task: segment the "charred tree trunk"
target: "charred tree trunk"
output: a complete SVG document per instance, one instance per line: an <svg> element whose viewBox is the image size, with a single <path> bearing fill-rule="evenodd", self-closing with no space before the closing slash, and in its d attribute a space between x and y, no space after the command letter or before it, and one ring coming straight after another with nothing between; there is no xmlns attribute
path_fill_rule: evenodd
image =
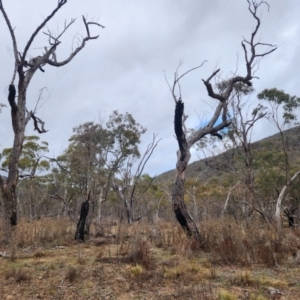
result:
<svg viewBox="0 0 300 300"><path fill-rule="evenodd" d="M288 222L289 228L294 228L295 226L295 213L298 208L299 207L292 207L292 206L289 208L287 207L283 209L284 212L288 219Z"/></svg>
<svg viewBox="0 0 300 300"><path fill-rule="evenodd" d="M9 171L7 180L5 183L3 177L1 180L1 188L3 197L4 209L4 216L5 214L4 222L5 232L9 234L11 226L17 226L17 200L16 189L18 182L19 177L18 162L21 154L23 142L24 141L25 125L28 121L28 118L25 117L25 106L21 104L23 104L25 96L24 90L19 87L18 100L19 105L18 106L15 100L16 92L15 86L12 83L9 87L8 101L11 107L12 123L14 134L14 142L12 150L10 156L9 167Z"/></svg>
<svg viewBox="0 0 300 300"><path fill-rule="evenodd" d="M78 239L84 241L84 233L86 221L88 215L89 209L89 201L90 195L89 195L87 200L82 203L80 216L79 220L77 224L77 229L75 235L75 239Z"/></svg>
<svg viewBox="0 0 300 300"><path fill-rule="evenodd" d="M176 168L176 173L177 171L174 187L172 193L172 200L174 213L177 220L183 229L189 237L194 239L201 244L202 239L199 231L195 222L189 213L185 204L184 199L184 194L185 172L187 166L190 158L191 157L188 144L186 140L185 134L182 127L182 120L184 108L184 103L180 100L176 103L174 124L175 126L175 132L179 146L178 157Z"/></svg>
<svg viewBox="0 0 300 300"><path fill-rule="evenodd" d="M184 184L185 180L181 178L180 174L178 174L176 178L172 194L173 209L177 220L183 229L186 233L188 237L193 238L200 243L202 240L200 233L195 222L189 213L185 204L184 199Z"/></svg>
<svg viewBox="0 0 300 300"><path fill-rule="evenodd" d="M5 234L9 233L11 225L12 226L16 226L17 224L17 211L16 190L16 186L14 185L10 185L5 184L4 188L2 190L4 209L4 216L5 214L4 224Z"/></svg>
<svg viewBox="0 0 300 300"><path fill-rule="evenodd" d="M257 33L260 27L261 23L260 19L257 15L259 7L263 5L269 5L264 1L247 0L248 4L248 10L255 20L256 25L250 36L249 40L243 39L242 44L245 57L246 69L246 74L243 76L233 76L226 82L226 86L217 92L210 81L217 76L221 69L215 70L206 80L202 79L207 91L209 97L219 102L215 108L213 113L206 126L202 127L193 131L187 138L183 129L185 120L188 118L184 113L184 105L182 101L181 88L179 82L185 75L201 67L206 62L204 61L201 65L191 69L179 76L178 72L181 62L175 73L173 86L168 84L174 100L176 104L175 113L175 132L177 139L179 148L176 168L177 172L174 188L172 194L172 199L175 216L182 227L188 235L201 243L203 240L195 223L188 212L184 202L184 191L185 171L191 155L190 148L204 137L208 135L212 135L222 139L221 130L228 127L232 123L228 109L228 105L233 95L235 84L242 83L252 87L251 80L254 78L253 69L261 58L275 51L277 47L268 43L261 43L259 39L257 42ZM264 45L269 48L263 52L256 49ZM176 96L177 92L179 92L179 96Z"/></svg>
<svg viewBox="0 0 300 300"><path fill-rule="evenodd" d="M95 25L104 28L101 24L94 22L88 22L83 16L83 22L86 29L86 35L66 59L60 62L56 60L55 52L61 43L60 38L70 26L75 22L74 18L65 26L61 33L55 36L49 35L49 45L48 50L45 46L45 53L32 58L27 63L28 53L36 37L47 24L54 16L67 2L67 0L59 0L52 12L48 15L34 31L27 42L23 51L19 51L13 27L1 1L0 2L0 11L4 19L11 37L15 62L14 65L14 71L10 86L8 99L11 109L12 125L14 133L14 141L10 156L8 171L8 177L6 181L0 174L0 187L2 192L4 206L4 222L9 237L11 227L17 225L17 205L16 188L18 183L19 175L18 165L23 145L25 129L28 122L32 117L34 124L34 128L40 133L45 133L44 124L40 119L35 116L36 110L32 111L28 111L26 107L26 97L27 89L32 78L37 70L44 72L43 66L48 65L59 67L66 65L84 48L87 41L99 38L90 34L90 27ZM16 91L14 83L18 73L18 89L17 102L15 101L16 95Z"/></svg>

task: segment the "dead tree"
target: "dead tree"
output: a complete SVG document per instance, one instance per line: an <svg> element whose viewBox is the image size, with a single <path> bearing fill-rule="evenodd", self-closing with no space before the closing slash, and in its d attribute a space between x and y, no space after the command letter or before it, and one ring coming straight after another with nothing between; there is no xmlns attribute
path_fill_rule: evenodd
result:
<svg viewBox="0 0 300 300"><path fill-rule="evenodd" d="M92 24L103 28L103 26L94 22L88 22L83 16L83 21L86 31L86 35L78 46L65 60L57 61L56 51L61 43L61 37L75 21L75 19L65 23L63 30L57 35L53 35L50 31L44 33L48 38L49 45L45 48L45 52L28 60L29 52L36 37L47 24L54 16L67 2L67 0L59 0L57 5L54 9L35 30L30 37L23 50L19 50L14 28L11 24L10 20L3 6L3 0L0 0L0 10L6 23L12 41L15 63L13 75L9 87L8 101L11 108L12 124L14 135L14 140L10 158L7 180L0 176L0 185L3 196L5 219L5 231L9 233L12 226L17 225L17 212L16 189L19 178L18 164L23 145L25 129L30 119L33 119L34 129L41 133L45 133L44 122L36 116L36 110L31 111L27 110L26 103L26 98L27 90L32 78L37 71L45 72L44 68L48 65L56 67L60 67L69 63L84 47L89 40L97 39L98 35L93 37L90 33L90 28Z"/></svg>
<svg viewBox="0 0 300 300"><path fill-rule="evenodd" d="M203 243L203 238L198 228L196 223L191 216L188 211L184 201L184 193L185 171L191 156L190 150L192 146L205 136L210 134L219 137L221 140L222 137L219 131L229 126L231 122L228 112L229 101L231 97L236 83L243 83L249 86L253 86L251 80L258 77L254 76L255 71L254 69L260 59L276 50L276 46L258 41L257 34L261 24L260 19L257 15L259 7L263 5L270 6L264 1L257 2L253 0L247 0L248 4L248 9L255 21L256 25L250 36L249 40L244 39L241 44L244 52L246 71L245 75L235 75L228 79L226 87L221 92L214 89L211 82L219 74L220 69L215 71L203 82L210 98L217 100L218 104L211 118L206 126L194 131L192 134L188 135L184 123L187 117L184 113L184 104L182 100L180 85L179 83L182 78L190 72L201 67L205 63L186 72L181 75L178 74L178 67L175 73L174 80L172 87L169 85L175 104L175 116L174 121L175 129L175 133L178 143L179 149L177 153L176 176L175 182L172 194L173 209L177 220L188 236L194 239L201 244ZM269 48L263 52L259 52L260 46ZM177 89L179 90L179 96L175 94Z"/></svg>
<svg viewBox="0 0 300 300"><path fill-rule="evenodd" d="M148 161L152 155L160 140L156 140L157 136L156 134L153 134L153 138L151 143L147 147L138 165L134 175L132 173L132 169L135 157L129 157L127 163L126 168L124 172L120 172L121 181L120 179L121 185L119 186L116 181L117 180L113 180L113 188L118 198L123 202L125 207L128 224L131 224L141 219L141 216L134 218L133 212L137 202L142 196L148 190L152 183L155 177L152 178L145 188L138 192L137 193L139 183L145 167Z"/></svg>
<svg viewBox="0 0 300 300"><path fill-rule="evenodd" d="M289 229L290 228L294 228L296 226L295 221L295 217L296 219L295 213L298 209L298 207L296 206L291 205L288 207L284 207L283 211L285 214L288 220Z"/></svg>
<svg viewBox="0 0 300 300"><path fill-rule="evenodd" d="M86 221L89 211L90 192L89 192L87 200L82 203L81 208L80 216L79 220L77 224L77 227L75 235L75 239L79 240L84 241L84 234Z"/></svg>

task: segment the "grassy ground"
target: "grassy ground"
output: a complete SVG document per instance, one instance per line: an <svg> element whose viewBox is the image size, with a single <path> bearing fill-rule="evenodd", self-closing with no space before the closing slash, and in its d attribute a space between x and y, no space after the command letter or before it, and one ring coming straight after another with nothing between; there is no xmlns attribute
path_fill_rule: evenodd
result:
<svg viewBox="0 0 300 300"><path fill-rule="evenodd" d="M264 243L270 246L269 256L265 254L256 262L249 253L248 258L242 259L243 251L238 247L228 246L228 235L220 239L219 248L211 245L210 250L205 252L198 249L194 243L186 239L179 227L169 223L150 224L120 225L104 228L101 233L83 243L73 242L74 226L63 220L56 221L47 219L35 222L19 224L10 245L0 246L1 253L5 251L10 257L0 258L0 299L31 299L188 299L222 299L226 300L245 299L300 299L300 261L298 248L299 244L294 245L290 255L285 249L285 255L271 248L272 241L269 233L269 240ZM298 238L297 234L291 233L296 237L292 241L297 242ZM291 232L286 231L284 237L288 236ZM231 255L230 250L236 257L235 261Z"/></svg>

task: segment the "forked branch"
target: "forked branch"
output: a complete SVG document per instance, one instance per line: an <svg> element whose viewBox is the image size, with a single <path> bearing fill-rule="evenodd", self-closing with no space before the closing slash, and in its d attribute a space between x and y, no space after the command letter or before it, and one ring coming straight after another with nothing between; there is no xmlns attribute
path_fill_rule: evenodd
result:
<svg viewBox="0 0 300 300"><path fill-rule="evenodd" d="M136 172L134 176L134 180L133 187L131 193L131 198L132 200L134 196L137 183L142 174L147 163L161 139L157 140L156 141L157 135L158 134L153 134L153 138L151 143L147 146L146 150L137 168ZM137 197L138 198L147 191L150 186L155 178L154 176L150 181L148 185L146 187Z"/></svg>
<svg viewBox="0 0 300 300"><path fill-rule="evenodd" d="M47 18L39 25L31 36L24 49L23 54L21 58L21 63L24 64L24 61L25 63L27 53L33 41L42 28L47 24L49 20L51 20L61 7L67 3L67 0L59 0L57 6Z"/></svg>
<svg viewBox="0 0 300 300"><path fill-rule="evenodd" d="M215 92L210 82L212 78L214 78L219 71L220 70L216 70L207 80L203 80L207 90L209 96L222 102L227 102L232 94L234 84L240 82L252 86L251 79L255 78L253 68L257 63L257 59L259 59L275 51L277 48L276 46L268 43L254 42L261 24L260 19L257 15L257 11L260 6L264 4L268 6L268 10L270 5L265 1L261 1L257 2L254 0L247 0L248 4L248 9L256 21L256 25L250 36L250 40L248 42L245 38L242 42L242 46L244 51L246 67L246 76L235 76L231 78L228 82L227 87L219 93ZM257 47L264 46L271 48L271 49L261 53L257 53ZM249 49L247 51L247 44Z"/></svg>
<svg viewBox="0 0 300 300"><path fill-rule="evenodd" d="M100 36L99 35L93 36L91 36L90 31L90 27L88 26L94 25L98 26L102 28L106 28L104 26L96 22L87 22L85 17L83 15L83 20L86 30L86 37L82 39L81 43L70 55L66 60L59 62L56 61L56 58L54 54L55 59L50 60L49 58L50 54L46 60L46 63L53 66L58 67L64 66L65 65L71 61L84 47L87 41L94 39L96 39ZM55 50L56 44L54 44L52 47L53 50L52 50L51 54L53 54ZM72 24L70 24L65 28L64 32L68 27ZM56 38L57 42L56 43L60 43ZM76 20L72 20L73 22ZM60 34L59 38L61 36Z"/></svg>

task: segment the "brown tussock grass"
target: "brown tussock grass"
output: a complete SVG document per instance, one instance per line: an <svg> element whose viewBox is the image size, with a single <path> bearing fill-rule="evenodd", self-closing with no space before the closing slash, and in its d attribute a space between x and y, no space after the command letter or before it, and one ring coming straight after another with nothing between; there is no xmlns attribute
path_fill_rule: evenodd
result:
<svg viewBox="0 0 300 300"><path fill-rule="evenodd" d="M14 298L22 299L98 299L100 294L102 298L131 299L270 299L266 289L271 286L284 292L286 299L299 299L300 295L299 289L297 257L294 252L299 250L299 241L298 232L284 230L279 234L275 229L265 227L258 223L249 224L237 223L230 218L221 218L217 220L208 220L199 225L205 238L207 252L201 251L184 233L176 223L164 223L151 225L147 223L113 225L107 232L115 234L114 238L105 234L101 238L105 239L105 243L97 244L93 237L85 243L73 243L75 226L65 220L42 220L31 223L25 223L25 227L17 229L18 233L15 237L16 259L12 261L6 258L0 258L0 293L6 297L14 291ZM9 252L9 244L6 248L0 249ZM28 255L23 254L25 250L30 251ZM41 228L49 224L51 227ZM65 247L55 247L62 244Z"/></svg>

